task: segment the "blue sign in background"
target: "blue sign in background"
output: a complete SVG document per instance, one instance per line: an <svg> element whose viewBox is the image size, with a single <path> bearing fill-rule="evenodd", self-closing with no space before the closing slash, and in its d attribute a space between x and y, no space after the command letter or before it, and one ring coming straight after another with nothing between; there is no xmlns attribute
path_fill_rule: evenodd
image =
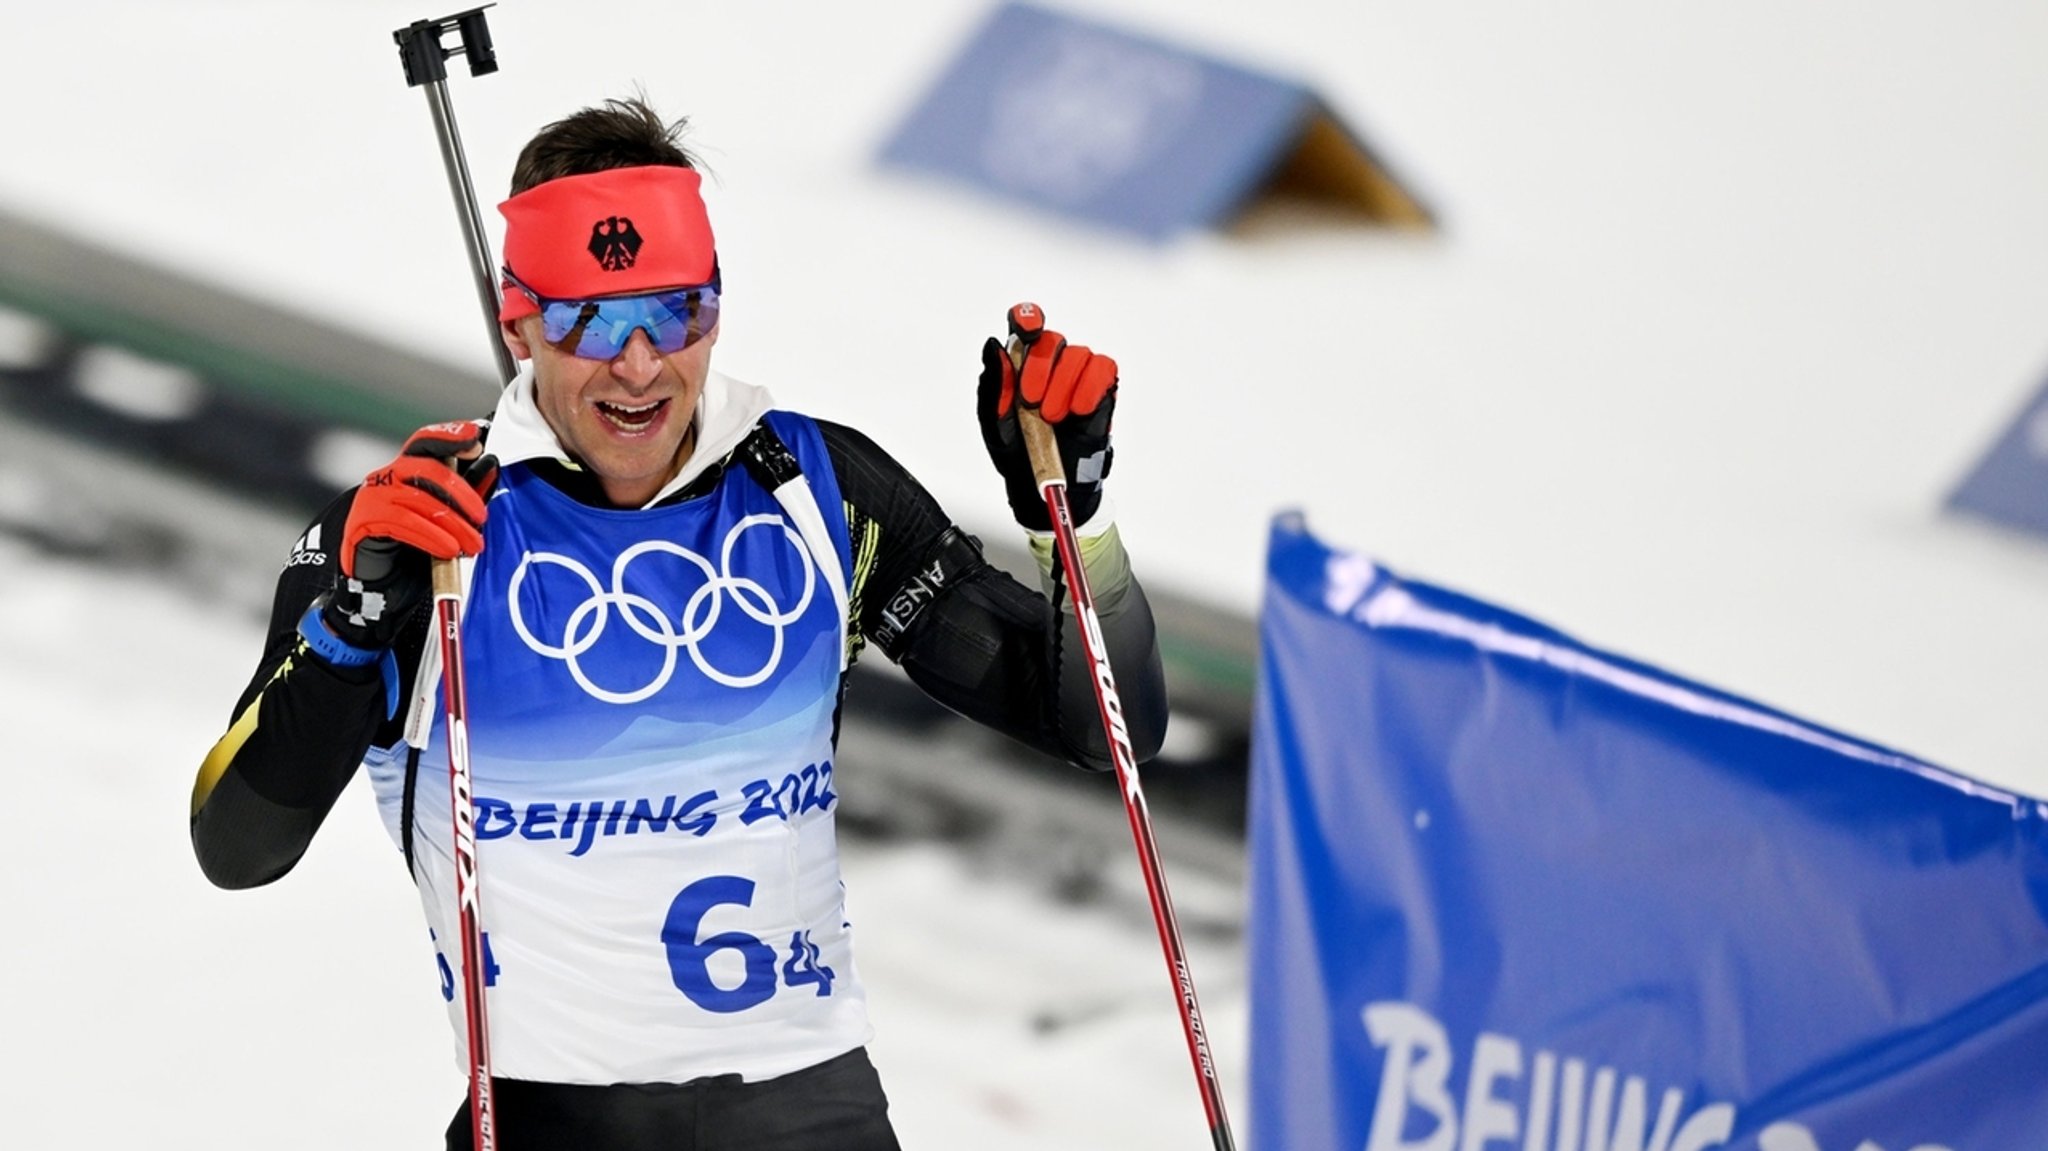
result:
<svg viewBox="0 0 2048 1151"><path fill-rule="evenodd" d="M1992 519L2009 526L2048 535L2048 385L2042 387L1949 499L1950 507Z"/></svg>
<svg viewBox="0 0 2048 1151"><path fill-rule="evenodd" d="M1251 1145L1259 1151L1933 1151L2030 1151L2048 1146L2048 806L1583 645L1541 624L1328 548L1286 516L1272 528L1253 754Z"/></svg>
<svg viewBox="0 0 2048 1151"><path fill-rule="evenodd" d="M887 163L938 173L1010 197L1159 240L1193 227L1219 223L1248 201L1323 104L1306 86L1159 43L1145 37L1025 4L1010 3L998 8L887 142L880 157Z"/></svg>

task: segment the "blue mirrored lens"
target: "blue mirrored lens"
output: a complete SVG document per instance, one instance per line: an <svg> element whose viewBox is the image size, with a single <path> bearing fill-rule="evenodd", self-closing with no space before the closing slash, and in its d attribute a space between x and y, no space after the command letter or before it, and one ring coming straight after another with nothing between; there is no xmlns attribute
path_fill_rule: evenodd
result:
<svg viewBox="0 0 2048 1151"><path fill-rule="evenodd" d="M679 351L701 339L717 322L719 299L717 287L708 285L681 290L583 301L548 300L542 305L543 333L547 342L582 358L611 359L621 353L635 330L645 331L656 350L664 354Z"/></svg>

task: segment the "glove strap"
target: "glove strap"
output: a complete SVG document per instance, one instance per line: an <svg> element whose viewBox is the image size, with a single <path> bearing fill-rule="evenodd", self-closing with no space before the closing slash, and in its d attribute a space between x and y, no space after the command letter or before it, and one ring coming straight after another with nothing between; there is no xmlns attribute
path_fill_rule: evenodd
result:
<svg viewBox="0 0 2048 1151"><path fill-rule="evenodd" d="M312 651L332 666L349 668L365 666L377 662L379 653L374 650L357 647L345 641L328 626L322 616L322 606L317 602L310 606L298 623L298 633Z"/></svg>
<svg viewBox="0 0 2048 1151"><path fill-rule="evenodd" d="M331 666L345 668L359 667L377 664L384 685L387 719L396 717L399 699L399 671L394 653L390 649L374 650L357 647L345 641L330 628L322 616L322 606L317 600L300 619L297 632L309 650Z"/></svg>

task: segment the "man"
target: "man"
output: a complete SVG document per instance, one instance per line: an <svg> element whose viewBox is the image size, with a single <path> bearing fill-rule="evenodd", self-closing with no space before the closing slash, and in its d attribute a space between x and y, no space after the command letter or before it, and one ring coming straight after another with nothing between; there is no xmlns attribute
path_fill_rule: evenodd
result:
<svg viewBox="0 0 2048 1151"><path fill-rule="evenodd" d="M870 641L942 704L1049 752L1101 769L1109 764L1077 631L1061 604L1047 522L1017 430L1019 405L1035 406L1056 431L1133 743L1142 760L1157 750L1167 711L1150 613L1101 498L1117 382L1115 362L1046 331L1016 370L996 339L986 341L977 401L984 440L1037 555L1050 600L995 571L912 476L860 432L774 408L765 391L712 371L721 274L694 164L670 127L640 101L613 101L547 126L521 152L507 202L502 337L527 367L506 388L490 421L433 425L311 524L280 575L267 651L195 784L191 830L203 871L223 888L268 884L294 865L360 762L421 892L460 1049L464 1034L444 726L434 722L433 672L423 677L430 560L472 556L463 626L500 1147L882 1149L897 1146L865 1044L870 1034L842 902L833 830L838 712L851 662ZM447 1131L449 1148L470 1146L467 1102Z"/></svg>

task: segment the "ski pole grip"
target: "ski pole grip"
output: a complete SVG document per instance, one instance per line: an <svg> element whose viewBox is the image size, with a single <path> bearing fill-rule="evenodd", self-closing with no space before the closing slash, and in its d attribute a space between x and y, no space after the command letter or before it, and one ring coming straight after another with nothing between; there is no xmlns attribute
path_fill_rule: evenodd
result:
<svg viewBox="0 0 2048 1151"><path fill-rule="evenodd" d="M393 32L409 87L445 83L447 75L445 61L459 52L465 56L472 76L482 76L499 70L494 49L484 12L495 4L486 5L434 20L419 20ZM451 50L443 46L440 38L451 31L458 34L459 45Z"/></svg>
<svg viewBox="0 0 2048 1151"><path fill-rule="evenodd" d="M1010 335L1007 352L1019 377L1017 398L1019 428L1039 487L1054 483L1065 485L1066 477L1054 431L1035 408L1024 404L1021 385L1021 376L1026 355L1030 346L1044 330L1043 311L1031 303L1021 303L1010 308L1008 319Z"/></svg>
<svg viewBox="0 0 2048 1151"><path fill-rule="evenodd" d="M461 594L461 579L458 559L433 558L430 565L432 594L434 598L452 597L459 601ZM450 470L460 477L460 469L456 460L451 459L447 461Z"/></svg>

